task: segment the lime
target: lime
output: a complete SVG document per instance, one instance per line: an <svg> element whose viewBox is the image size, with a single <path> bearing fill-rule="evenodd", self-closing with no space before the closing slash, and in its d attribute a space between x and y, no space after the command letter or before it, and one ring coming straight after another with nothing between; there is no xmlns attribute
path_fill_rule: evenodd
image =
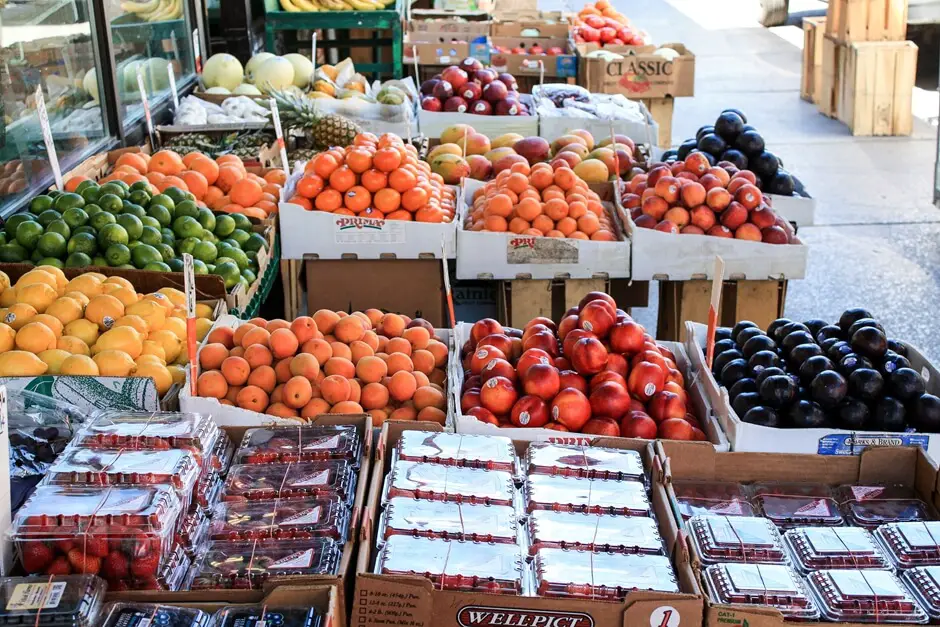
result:
<svg viewBox="0 0 940 627"><path fill-rule="evenodd" d="M241 270L241 276L247 280L249 284L253 284L257 278L256 274L251 270L246 268Z"/></svg>
<svg viewBox="0 0 940 627"><path fill-rule="evenodd" d="M238 266L241 271L249 267L249 258L247 254L240 249L230 247L227 252L227 254Z"/></svg>
<svg viewBox="0 0 940 627"><path fill-rule="evenodd" d="M199 208L197 219L203 227L211 232L216 228L217 221L215 216L212 211L206 208Z"/></svg>
<svg viewBox="0 0 940 627"><path fill-rule="evenodd" d="M37 265L42 266L51 266L56 267L60 269L64 268L64 262L57 258L50 257L48 258L42 258L37 261Z"/></svg>
<svg viewBox="0 0 940 627"><path fill-rule="evenodd" d="M174 203L178 204L182 202L187 200L187 193L180 188L173 186L166 188L163 192L163 194L169 197Z"/></svg>
<svg viewBox="0 0 940 627"><path fill-rule="evenodd" d="M249 253L254 252L267 248L267 243L261 235L257 233L252 233L244 244L242 244L242 248L244 251Z"/></svg>
<svg viewBox="0 0 940 627"><path fill-rule="evenodd" d="M82 208L74 207L63 211L62 218L67 225L72 229L85 225L89 219L89 215Z"/></svg>
<svg viewBox="0 0 940 627"><path fill-rule="evenodd" d="M129 189L131 192L138 191L145 191L149 194L151 189L149 181L138 181L132 184L131 184Z"/></svg>
<svg viewBox="0 0 940 627"><path fill-rule="evenodd" d="M139 269L143 269L147 265L151 263L163 262L162 256L156 248L144 244L140 244L131 250L131 258L133 265Z"/></svg>
<svg viewBox="0 0 940 627"><path fill-rule="evenodd" d="M113 194L120 199L126 198L127 194L127 189L126 185L120 185L117 181L113 181L99 187L101 195Z"/></svg>
<svg viewBox="0 0 940 627"><path fill-rule="evenodd" d="M57 211L62 212L70 208L76 207L80 208L84 206L86 203L85 199L79 194L75 193L64 193L55 199L53 206Z"/></svg>
<svg viewBox="0 0 940 627"><path fill-rule="evenodd" d="M206 264L200 260L194 258L193 264L194 274L208 274L208 268Z"/></svg>
<svg viewBox="0 0 940 627"><path fill-rule="evenodd" d="M181 238L194 237L198 238L202 236L202 227L198 221L194 218L189 216L183 216L175 219L173 223L173 231L177 237Z"/></svg>
<svg viewBox="0 0 940 627"><path fill-rule="evenodd" d="M66 256L67 244L67 240L60 233L54 232L46 232L38 240L36 246L36 251L40 253L43 257L48 257L61 258Z"/></svg>
<svg viewBox="0 0 940 627"><path fill-rule="evenodd" d="M34 214L38 215L47 210L53 208L54 199L47 195L41 195L34 198L29 205L29 211Z"/></svg>
<svg viewBox="0 0 940 627"><path fill-rule="evenodd" d="M97 203L103 210L112 213L119 213L123 208L122 198L112 193L107 193L100 196Z"/></svg>
<svg viewBox="0 0 940 627"><path fill-rule="evenodd" d="M225 261L216 265L214 273L223 279L226 289L229 290L235 287L238 283L241 277L239 269L235 262L231 261Z"/></svg>
<svg viewBox="0 0 940 627"><path fill-rule="evenodd" d="M207 263L213 262L218 256L218 252L216 248L212 243L201 241L195 245L192 255L195 258Z"/></svg>
<svg viewBox="0 0 940 627"><path fill-rule="evenodd" d="M44 227L56 220L61 219L61 213L53 209L45 211L38 216L37 221Z"/></svg>
<svg viewBox="0 0 940 627"><path fill-rule="evenodd" d="M162 242L172 247L176 245L177 239L171 230L165 228L161 229Z"/></svg>
<svg viewBox="0 0 940 627"><path fill-rule="evenodd" d="M120 179L117 179L113 181L113 183L118 185L123 188L126 192L129 192L130 188L129 184Z"/></svg>
<svg viewBox="0 0 940 627"><path fill-rule="evenodd" d="M32 221L24 221L17 226L15 235L17 243L24 248L30 250L36 247L37 242L44 232L43 226L40 223Z"/></svg>
<svg viewBox="0 0 940 627"><path fill-rule="evenodd" d="M138 239L143 243L151 246L155 246L158 244L162 244L162 235L158 229L148 225L144 225L141 230L141 233Z"/></svg>
<svg viewBox="0 0 940 627"><path fill-rule="evenodd" d="M93 187L89 187L85 189L80 192L84 200L88 203L96 203L101 195L100 187L95 186Z"/></svg>
<svg viewBox="0 0 940 627"><path fill-rule="evenodd" d="M87 254L80 252L68 254L65 263L65 267L74 268L80 268L92 265L92 258Z"/></svg>
<svg viewBox="0 0 940 627"><path fill-rule="evenodd" d="M161 225L159 221L149 215L145 215L139 218L144 226L150 226L154 228L159 232Z"/></svg>
<svg viewBox="0 0 940 627"><path fill-rule="evenodd" d="M194 202L186 200L176 204L174 216L178 218L182 216L189 216L194 218L198 218L200 210L198 206Z"/></svg>
<svg viewBox="0 0 940 627"><path fill-rule="evenodd" d="M6 232L11 234L11 237L15 235L16 230L20 223L28 221L35 221L36 217L28 213L20 213L12 216L6 220L4 227Z"/></svg>
<svg viewBox="0 0 940 627"><path fill-rule="evenodd" d="M77 234L82 233L86 233L90 234L95 238L98 232L90 225L86 225L78 227L72 231L73 238Z"/></svg>
<svg viewBox="0 0 940 627"><path fill-rule="evenodd" d="M211 274L215 274L215 264L213 263L208 263L207 265L206 263L207 272Z"/></svg>
<svg viewBox="0 0 940 627"><path fill-rule="evenodd" d="M124 227L118 224L108 224L98 231L98 242L101 247L106 249L112 245L117 244L127 244L129 240L128 234Z"/></svg>
<svg viewBox="0 0 940 627"><path fill-rule="evenodd" d="M116 223L116 218L114 214L104 211L102 211L92 216L89 223L96 231L99 231L108 225Z"/></svg>
<svg viewBox="0 0 940 627"><path fill-rule="evenodd" d="M147 216L146 210L141 206L125 201L121 214L133 215L138 218L142 218Z"/></svg>
<svg viewBox="0 0 940 627"><path fill-rule="evenodd" d="M130 240L135 240L139 239L142 233L143 225L139 217L126 213L117 216L117 224L118 224L124 227Z"/></svg>
<svg viewBox="0 0 940 627"><path fill-rule="evenodd" d="M0 231L0 245L2 245L8 243L7 238L7 233L4 231Z"/></svg>
<svg viewBox="0 0 940 627"><path fill-rule="evenodd" d="M67 251L69 254L78 253L83 253L91 256L95 255L98 249L97 242L95 235L85 232L74 234L68 242Z"/></svg>
<svg viewBox="0 0 940 627"><path fill-rule="evenodd" d="M243 289L247 292L248 289L250 289L250 284L245 277L241 276L239 278L239 282L243 287Z"/></svg>
<svg viewBox="0 0 940 627"><path fill-rule="evenodd" d="M46 232L55 232L61 234L67 241L71 234L71 230L65 221L61 219L51 222L46 228Z"/></svg>
<svg viewBox="0 0 940 627"><path fill-rule="evenodd" d="M169 226L173 220L173 215L170 209L164 205L151 202L147 210L147 214L155 219L163 226Z"/></svg>
<svg viewBox="0 0 940 627"><path fill-rule="evenodd" d="M93 188L97 188L98 184L94 181L90 180L86 180L79 183L75 190L76 193L80 194L86 189Z"/></svg>
<svg viewBox="0 0 940 627"><path fill-rule="evenodd" d="M143 269L148 271L169 272L173 271L167 263L161 262L154 262L146 265Z"/></svg>
<svg viewBox="0 0 940 627"><path fill-rule="evenodd" d="M10 263L16 263L25 261L29 255L28 251L24 247L17 243L10 243L6 244L0 245L0 261Z"/></svg>
<svg viewBox="0 0 940 627"><path fill-rule="evenodd" d="M178 250L180 255L185 254L193 254L196 245L201 242L196 238L186 238L181 240L178 244Z"/></svg>
<svg viewBox="0 0 940 627"><path fill-rule="evenodd" d="M130 202L136 204L136 205L147 206L151 200L151 196L149 192L142 190L134 190L129 194L128 199Z"/></svg>
<svg viewBox="0 0 940 627"><path fill-rule="evenodd" d="M120 244L111 244L105 251L105 257L109 266L114 267L130 263L131 258L131 251L126 245Z"/></svg>
<svg viewBox="0 0 940 627"><path fill-rule="evenodd" d="M108 263L107 259L102 255L95 255L92 260L92 265L100 267L108 267Z"/></svg>
<svg viewBox="0 0 940 627"><path fill-rule="evenodd" d="M245 244L246 244L251 236L252 233L241 230L236 230L231 234L230 239L234 241L236 245L244 249Z"/></svg>
<svg viewBox="0 0 940 627"><path fill-rule="evenodd" d="M168 266L172 272L183 272L184 266L182 259L176 258L174 257L166 262Z"/></svg>
<svg viewBox="0 0 940 627"><path fill-rule="evenodd" d="M176 204L169 196L164 193L163 193L152 196L149 207L153 207L154 205L158 205L166 207L172 213L175 209Z"/></svg>
<svg viewBox="0 0 940 627"><path fill-rule="evenodd" d="M230 217L235 221L236 225L236 229L248 232L252 232L252 224L249 218L242 214L230 214Z"/></svg>
<svg viewBox="0 0 940 627"><path fill-rule="evenodd" d="M221 241L220 244L223 244L240 249L241 247L240 243L233 238L229 237Z"/></svg>
<svg viewBox="0 0 940 627"><path fill-rule="evenodd" d="M161 254L162 257L165 262L176 257L176 253L172 246L170 246L161 242L158 245L154 246Z"/></svg>
<svg viewBox="0 0 940 627"><path fill-rule="evenodd" d="M45 194L45 195L53 199L53 200L64 192L54 189L49 191Z"/></svg>
<svg viewBox="0 0 940 627"><path fill-rule="evenodd" d="M88 204L82 209L89 217L89 218L93 216L98 213L102 212L103 210L99 205L95 204Z"/></svg>
<svg viewBox="0 0 940 627"><path fill-rule="evenodd" d="M37 263L43 258L41 254L38 250L33 250L29 258L32 263Z"/></svg>
<svg viewBox="0 0 940 627"><path fill-rule="evenodd" d="M213 233L220 238L225 238L232 234L235 229L235 220L229 215L221 215L216 218L216 225Z"/></svg>
<svg viewBox="0 0 940 627"><path fill-rule="evenodd" d="M229 257L219 254L213 263L216 265L226 262L236 263L235 262L235 261Z"/></svg>

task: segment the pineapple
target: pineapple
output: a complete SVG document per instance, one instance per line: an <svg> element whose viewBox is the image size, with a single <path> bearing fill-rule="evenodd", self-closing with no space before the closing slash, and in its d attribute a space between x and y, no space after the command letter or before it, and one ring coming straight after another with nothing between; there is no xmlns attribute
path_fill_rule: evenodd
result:
<svg viewBox="0 0 940 627"><path fill-rule="evenodd" d="M315 101L272 90L271 94L275 99L277 103L282 125L286 131L296 128L301 129L312 144L314 148L323 149L333 146L349 146L362 130L357 124L342 116L330 113L320 113L316 111Z"/></svg>

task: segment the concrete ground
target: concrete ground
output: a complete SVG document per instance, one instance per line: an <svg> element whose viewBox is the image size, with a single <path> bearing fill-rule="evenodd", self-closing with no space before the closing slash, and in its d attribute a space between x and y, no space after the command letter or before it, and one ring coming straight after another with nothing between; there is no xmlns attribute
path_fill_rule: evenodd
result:
<svg viewBox="0 0 940 627"><path fill-rule="evenodd" d="M799 99L802 36L800 15L822 14L826 6L814 0L791 0L791 25L766 30L756 22L758 0L616 0L616 7L651 34L656 43L682 42L697 56L695 98L677 98L673 123L673 145L689 137L702 125L711 124L723 108L738 107L764 136L768 149L781 157L789 171L798 175L818 202L816 225L800 228L800 236L811 249L806 279L791 282L784 315L797 320L812 318L835 319L848 307L866 307L881 321L890 335L917 345L934 360L940 359L940 335L934 308L940 305L940 210L933 205L933 175L936 156L938 101L936 91L917 89L914 94L915 124L911 138L855 138L844 124L820 115L814 105ZM648 310L638 310L637 317L655 329L655 301ZM928 88L936 88L935 74L925 78ZM920 54L937 56L937 50L923 47ZM935 58L918 62L936 68Z"/></svg>

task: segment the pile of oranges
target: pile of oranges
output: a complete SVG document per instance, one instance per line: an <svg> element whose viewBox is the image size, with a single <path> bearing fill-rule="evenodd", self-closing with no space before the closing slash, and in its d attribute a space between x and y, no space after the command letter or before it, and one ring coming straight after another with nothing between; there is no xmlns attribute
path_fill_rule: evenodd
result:
<svg viewBox="0 0 940 627"><path fill-rule="evenodd" d="M465 229L476 231L511 232L515 234L600 241L615 241L620 239L619 231L602 205L599 197L571 168L557 164L538 163L531 166L527 163L514 163L510 169L501 171L494 180L488 182L474 193L471 208L466 218Z"/></svg>
<svg viewBox="0 0 940 627"><path fill-rule="evenodd" d="M306 209L329 212L334 214L433 223L451 222L455 216L456 192L445 185L442 176L431 172L429 164L419 159L416 147L404 143L400 137L386 134L378 138L369 132L357 135L352 145L345 148L333 148L318 155L306 164L304 177L297 183L296 194L288 201L301 205Z"/></svg>
<svg viewBox="0 0 940 627"><path fill-rule="evenodd" d="M429 420L444 424L446 407L446 368L448 356L448 345L435 336L433 327L427 321L373 309L349 314L324 309L292 321L253 319L235 328L217 327L210 332L198 355L201 372L197 380L197 396L218 398L222 404L285 418L309 419L325 413L344 414L369 412L376 426L387 420Z"/></svg>
<svg viewBox="0 0 940 627"><path fill-rule="evenodd" d="M151 156L141 152L126 152L118 157L110 174L98 182L102 184L119 178L129 185L146 179L159 193L172 186L193 193L198 205L217 211L242 214L261 219L277 212L281 189L285 183L286 175L283 170L273 169L261 176L248 172L241 158L235 155L222 155L215 159L197 151L182 156L171 150L161 150ZM75 176L68 181L65 191L73 191L87 177Z"/></svg>

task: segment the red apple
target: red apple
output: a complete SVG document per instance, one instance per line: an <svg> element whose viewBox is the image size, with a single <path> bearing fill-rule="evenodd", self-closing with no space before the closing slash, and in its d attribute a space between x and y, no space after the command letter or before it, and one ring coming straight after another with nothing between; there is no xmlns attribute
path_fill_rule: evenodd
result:
<svg viewBox="0 0 940 627"><path fill-rule="evenodd" d="M766 206L761 206L750 213L749 220L761 230L775 225L776 216L772 209Z"/></svg>
<svg viewBox="0 0 940 627"><path fill-rule="evenodd" d="M586 375L591 375L599 373L606 365L608 354L606 349L602 343L597 339L592 337L586 337L577 341L572 348L570 358L573 367L579 374Z"/></svg>
<svg viewBox="0 0 940 627"><path fill-rule="evenodd" d="M560 389L561 382L558 370L552 365L548 365L537 363L527 369L526 373L523 377L523 390L525 394L538 397L545 401L549 401L556 396Z"/></svg>
<svg viewBox="0 0 940 627"><path fill-rule="evenodd" d="M723 225L717 224L707 231L707 235L725 238L733 238L733 234L731 230Z"/></svg>
<svg viewBox="0 0 940 627"><path fill-rule="evenodd" d="M618 419L628 411L630 403L630 398L626 388L615 382L606 382L601 384L592 390L589 398L592 412L595 415L605 416Z"/></svg>
<svg viewBox="0 0 940 627"><path fill-rule="evenodd" d="M493 108L491 104L485 100L477 99L469 103L469 112L478 115L493 115Z"/></svg>
<svg viewBox="0 0 940 627"><path fill-rule="evenodd" d="M512 424L518 427L524 427L535 428L542 427L549 422L549 412L546 403L541 399L535 396L527 395L518 399L512 407L510 417Z"/></svg>
<svg viewBox="0 0 940 627"><path fill-rule="evenodd" d="M593 291L588 293L582 298L577 307L579 311L583 309L588 304L595 301L601 301L607 304L610 308L613 315L616 315L616 311L617 305L615 300L613 297L606 293L598 291Z"/></svg>
<svg viewBox="0 0 940 627"><path fill-rule="evenodd" d="M452 65L444 69L441 73L442 80L450 82L456 94L468 81L468 73L456 65Z"/></svg>
<svg viewBox="0 0 940 627"><path fill-rule="evenodd" d="M512 339L503 333L496 333L484 337L477 345L477 350L478 350L487 346L491 346L498 349L506 356L510 355L512 351Z"/></svg>
<svg viewBox="0 0 940 627"><path fill-rule="evenodd" d="M628 389L631 395L635 398L642 401L647 401L663 389L665 381L665 375L664 371L660 366L643 360L634 366L628 378Z"/></svg>
<svg viewBox="0 0 940 627"><path fill-rule="evenodd" d="M482 96L482 87L477 81L469 81L464 84L458 93L468 102L479 100Z"/></svg>
<svg viewBox="0 0 940 627"><path fill-rule="evenodd" d="M593 334L583 329L578 328L571 331L566 335L562 345L562 350L565 355L570 358L574 346L580 339L587 338L596 338Z"/></svg>
<svg viewBox="0 0 940 627"><path fill-rule="evenodd" d="M444 111L451 112L463 113L468 110L468 106L466 100L459 96L453 96L444 101Z"/></svg>
<svg viewBox="0 0 940 627"><path fill-rule="evenodd" d="M547 429L554 430L562 432L569 432L570 430L565 426L560 423L552 421L544 427Z"/></svg>
<svg viewBox="0 0 940 627"><path fill-rule="evenodd" d="M572 431L580 431L583 426L591 417L591 406L587 397L578 390L571 388L562 390L551 402L551 412L552 418Z"/></svg>
<svg viewBox="0 0 940 627"><path fill-rule="evenodd" d="M735 230L735 238L738 239L760 242L762 238L762 232L758 227L751 223L744 223Z"/></svg>
<svg viewBox="0 0 940 627"><path fill-rule="evenodd" d="M789 244L789 239L785 230L776 225L765 228L761 231L762 235L762 241L773 244Z"/></svg>
<svg viewBox="0 0 940 627"><path fill-rule="evenodd" d="M422 97L421 102L421 108L427 111L440 112L443 108L441 101L437 98L431 95L427 95Z"/></svg>

